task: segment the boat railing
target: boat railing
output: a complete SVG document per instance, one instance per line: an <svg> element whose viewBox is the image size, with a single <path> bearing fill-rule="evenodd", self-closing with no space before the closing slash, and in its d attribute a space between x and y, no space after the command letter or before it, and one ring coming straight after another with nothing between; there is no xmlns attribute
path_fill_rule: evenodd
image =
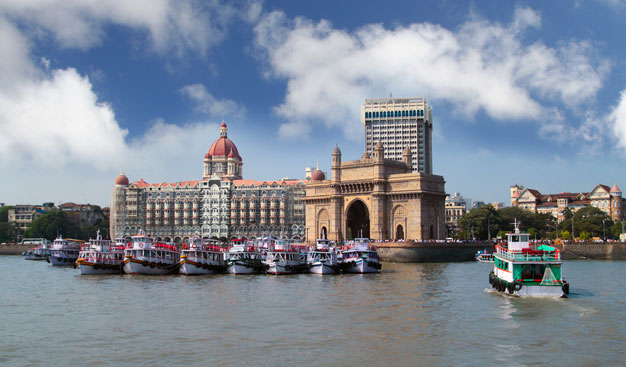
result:
<svg viewBox="0 0 626 367"><path fill-rule="evenodd" d="M561 259L560 255L560 251L557 249L551 252L540 250L533 250L532 248L521 250L511 250L505 247L499 246L501 245L496 245L497 254L502 257L510 260L519 261L557 261Z"/></svg>

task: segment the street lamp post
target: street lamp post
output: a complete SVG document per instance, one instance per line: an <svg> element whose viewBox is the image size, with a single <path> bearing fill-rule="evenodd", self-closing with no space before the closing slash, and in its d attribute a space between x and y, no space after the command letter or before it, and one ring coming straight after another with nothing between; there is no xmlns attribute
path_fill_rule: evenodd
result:
<svg viewBox="0 0 626 367"><path fill-rule="evenodd" d="M603 218L602 222L603 224L603 240L606 242L605 224L606 218Z"/></svg>

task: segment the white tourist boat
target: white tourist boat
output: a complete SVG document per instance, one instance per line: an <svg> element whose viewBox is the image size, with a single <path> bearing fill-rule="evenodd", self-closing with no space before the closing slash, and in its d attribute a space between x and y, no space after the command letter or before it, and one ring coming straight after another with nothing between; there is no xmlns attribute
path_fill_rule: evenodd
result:
<svg viewBox="0 0 626 367"><path fill-rule="evenodd" d="M378 272L381 268L376 248L371 243L369 239L365 238L356 238L352 241L350 241L343 247L341 265L343 271L349 273L373 273Z"/></svg>
<svg viewBox="0 0 626 367"><path fill-rule="evenodd" d="M496 244L496 250L493 269L489 276L489 281L493 288L500 292L522 297L566 297L569 292L569 284L562 277L562 263L559 250L551 246L530 244L529 234L520 232L519 222L515 221L514 225L515 231L507 234L507 243Z"/></svg>
<svg viewBox="0 0 626 367"><path fill-rule="evenodd" d="M160 275L178 272L178 268L180 259L180 252L174 244L156 242L149 236L142 233L131 237L133 242L125 249L123 269L125 273L130 274Z"/></svg>
<svg viewBox="0 0 626 367"><path fill-rule="evenodd" d="M265 270L267 274L274 274L274 275L299 273L305 269L306 265L302 262L300 250L292 245L286 240L275 240L266 251L264 260L263 261L265 265Z"/></svg>
<svg viewBox="0 0 626 367"><path fill-rule="evenodd" d="M208 241L204 240L199 237L194 237L189 240L189 243L183 245L183 249L180 258L180 268L179 273L187 275L198 275L222 273L226 271L226 265L224 248L219 241Z"/></svg>
<svg viewBox="0 0 626 367"><path fill-rule="evenodd" d="M52 244L49 240L42 238L37 238L35 239L25 239L21 242L24 244L32 244L36 246L22 253L25 260L47 260L51 253Z"/></svg>
<svg viewBox="0 0 626 367"><path fill-rule="evenodd" d="M53 242L50 255L47 260L54 266L74 266L79 254L81 246L84 245L85 242L81 240L71 239L64 239L60 236Z"/></svg>
<svg viewBox="0 0 626 367"><path fill-rule="evenodd" d="M326 239L317 239L314 247L307 252L306 261L309 273L320 274L339 274L341 266L339 262L337 253L335 247L331 247L331 242Z"/></svg>
<svg viewBox="0 0 626 367"><path fill-rule="evenodd" d="M265 264L263 264L261 257L261 253L257 250L252 242L246 243L242 241L241 242L237 242L231 247L226 255L226 264L228 273L233 274L257 274L261 272L265 269Z"/></svg>
<svg viewBox="0 0 626 367"><path fill-rule="evenodd" d="M118 274L122 273L122 265L124 258L125 242L124 238L118 239L115 244L112 241L103 239L98 230L96 239L92 239L82 247L75 265L80 269L81 275L114 274Z"/></svg>
<svg viewBox="0 0 626 367"><path fill-rule="evenodd" d="M480 250L476 253L475 257L476 261L481 262L489 262L493 263L494 261L494 254L490 252L489 253L486 249L484 250Z"/></svg>

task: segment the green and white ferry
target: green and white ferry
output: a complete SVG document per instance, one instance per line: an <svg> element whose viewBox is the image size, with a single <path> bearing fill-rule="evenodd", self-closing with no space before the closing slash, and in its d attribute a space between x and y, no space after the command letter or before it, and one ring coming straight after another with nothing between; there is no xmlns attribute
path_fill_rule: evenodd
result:
<svg viewBox="0 0 626 367"><path fill-rule="evenodd" d="M530 243L530 235L526 233L521 233L519 229L519 222L515 221L515 233L507 233L507 243L497 244L494 259L494 268L489 275L489 281L493 288L500 292L522 297L566 297L569 293L569 284L562 277L562 263L560 251L553 247L545 245L538 245Z"/></svg>

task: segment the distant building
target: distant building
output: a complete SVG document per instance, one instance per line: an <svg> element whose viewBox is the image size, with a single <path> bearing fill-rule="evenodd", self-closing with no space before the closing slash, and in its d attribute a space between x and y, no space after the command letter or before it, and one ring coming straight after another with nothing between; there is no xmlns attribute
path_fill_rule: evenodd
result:
<svg viewBox="0 0 626 367"><path fill-rule="evenodd" d="M408 147L411 155L412 172L432 174L432 137L433 119L432 110L424 98L377 98L373 99L366 99L361 109L361 120L365 130L365 154L373 156L375 144L380 141L384 148L384 158L393 160L402 161L404 149Z"/></svg>
<svg viewBox="0 0 626 367"><path fill-rule="evenodd" d="M511 187L511 200L512 206L516 206L528 211L539 213L547 213L557 218L559 222L563 220L565 210L568 209L573 212L586 207L595 207L603 211L614 221L621 221L625 218L624 214L625 200L622 196L622 192L616 184L611 188L605 185L599 184L590 192L586 193L571 193L567 192L555 194L541 194L538 190L532 189L524 189L523 186L515 185Z"/></svg>
<svg viewBox="0 0 626 367"><path fill-rule="evenodd" d="M446 226L449 230L454 232L458 231L458 219L466 213L468 208L467 204L467 200L461 196L459 192L455 192L454 195L447 195L445 201L445 216Z"/></svg>
<svg viewBox="0 0 626 367"><path fill-rule="evenodd" d="M40 205L15 205L8 210L8 222L14 223L15 227L23 232L32 222L43 215L46 211L44 207Z"/></svg>
<svg viewBox="0 0 626 367"><path fill-rule="evenodd" d="M489 204L496 210L497 210L501 209L505 207L504 203L500 202L493 202Z"/></svg>
<svg viewBox="0 0 626 367"><path fill-rule="evenodd" d="M92 226L101 220L105 218L100 207L95 205L87 204L77 204L72 202L68 202L59 205L58 210L76 215L80 226L87 225Z"/></svg>
<svg viewBox="0 0 626 367"><path fill-rule="evenodd" d="M472 203L472 208L479 208L487 204L484 203L486 202L480 201L476 201Z"/></svg>

